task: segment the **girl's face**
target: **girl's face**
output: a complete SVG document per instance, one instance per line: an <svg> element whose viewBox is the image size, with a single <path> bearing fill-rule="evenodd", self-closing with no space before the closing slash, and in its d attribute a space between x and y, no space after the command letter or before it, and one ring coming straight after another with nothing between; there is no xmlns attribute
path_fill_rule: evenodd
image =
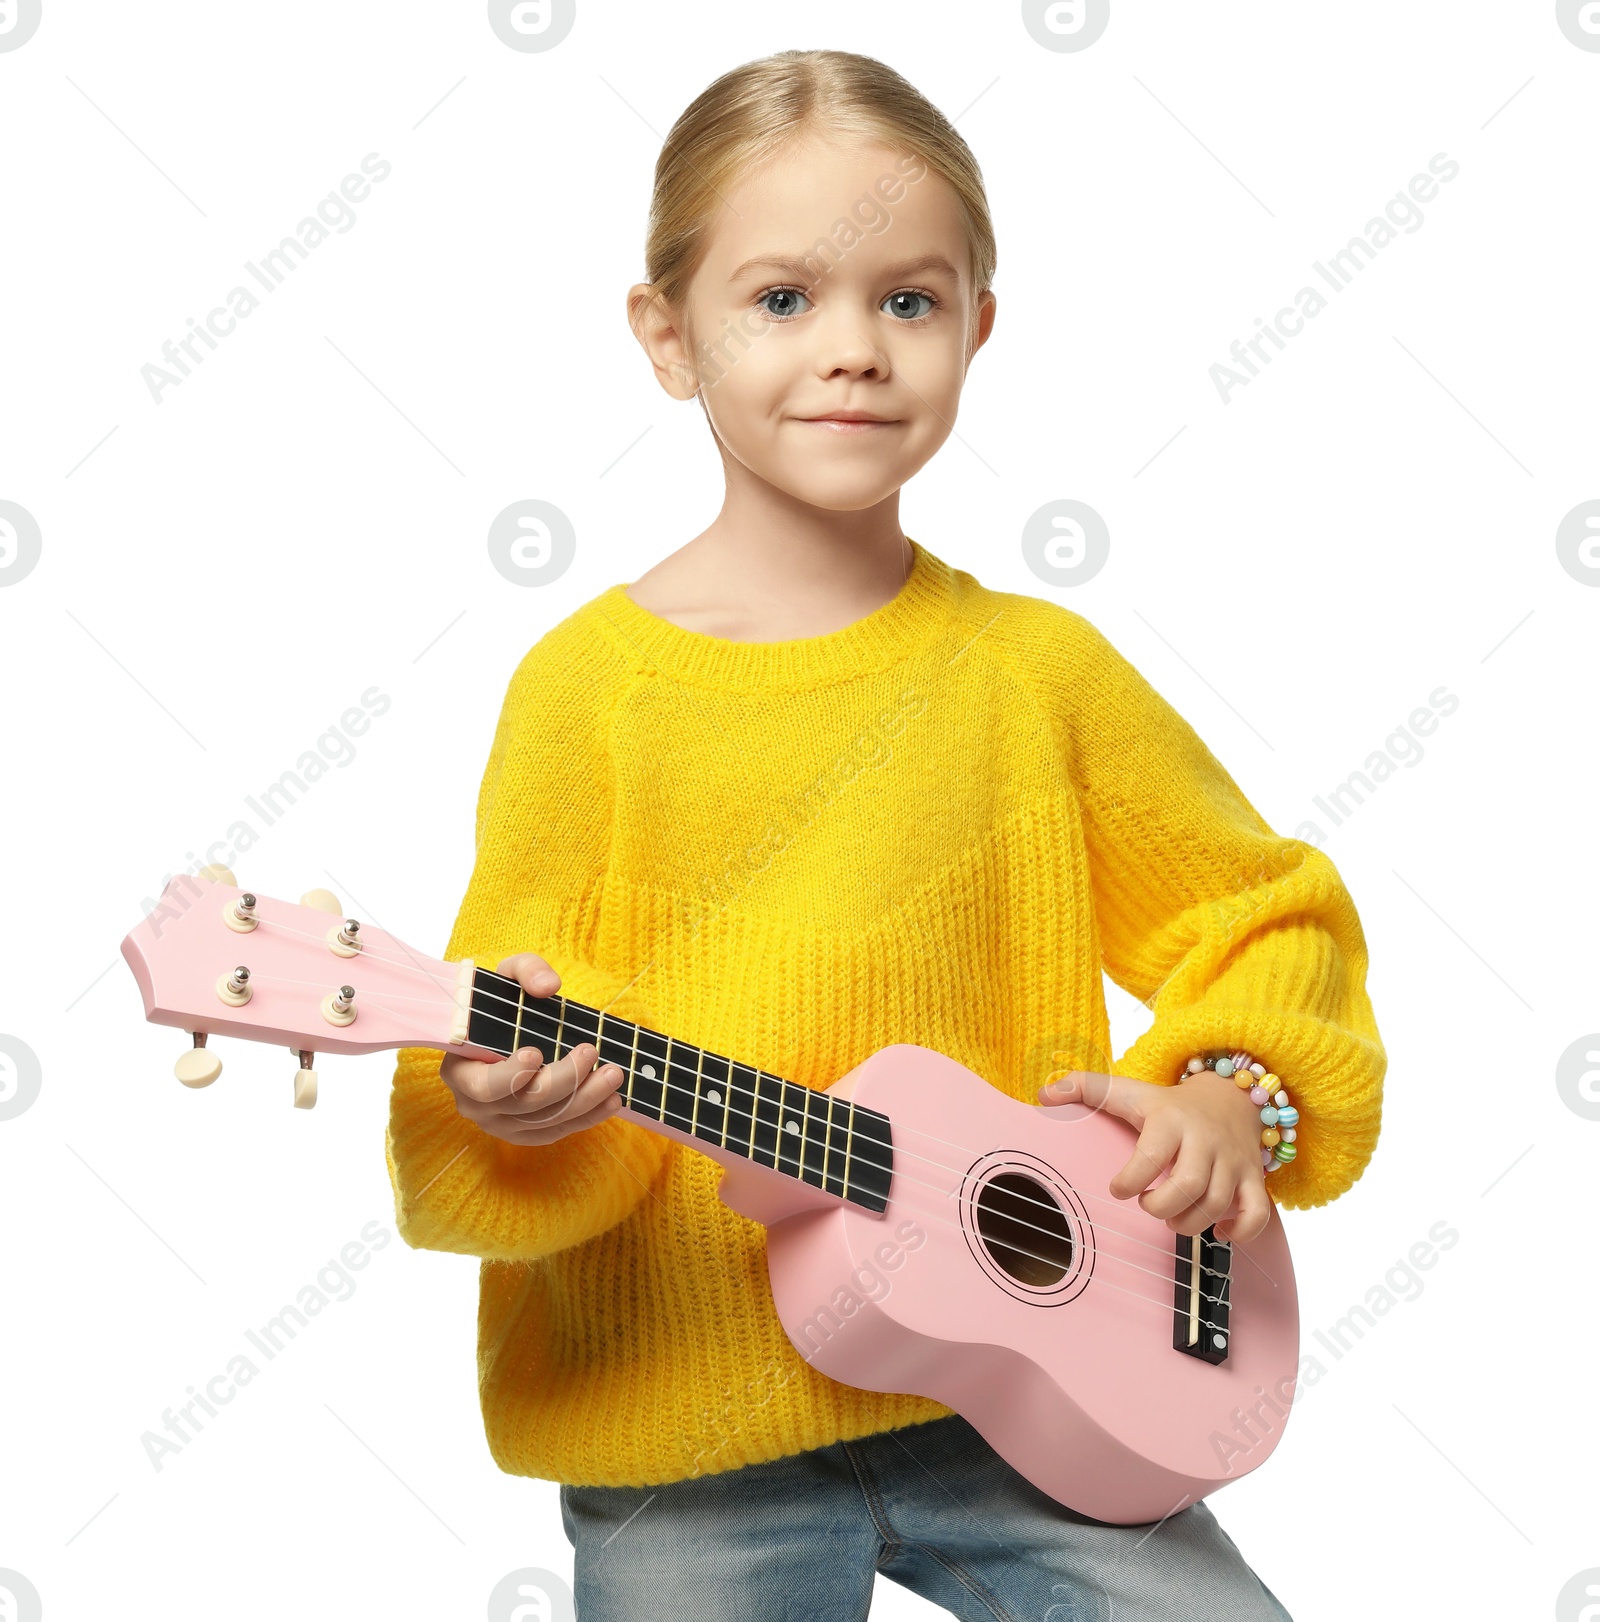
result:
<svg viewBox="0 0 1600 1622"><path fill-rule="evenodd" d="M688 291L683 320L640 304L639 334L665 389L679 399L699 395L725 453L759 478L809 504L836 511L860 511L889 497L929 460L953 429L968 363L993 326L995 295L974 293L960 208L953 189L918 160L883 147L809 138L786 149L731 190ZM837 413L864 413L876 420L843 424Z"/></svg>

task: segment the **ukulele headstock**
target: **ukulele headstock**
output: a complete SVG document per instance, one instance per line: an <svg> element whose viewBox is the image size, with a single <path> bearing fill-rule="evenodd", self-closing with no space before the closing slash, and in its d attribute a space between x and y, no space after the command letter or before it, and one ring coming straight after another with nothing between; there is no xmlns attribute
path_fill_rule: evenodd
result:
<svg viewBox="0 0 1600 1622"><path fill-rule="evenodd" d="M312 1107L316 1098L315 1051L360 1054L409 1046L445 1048L465 1044L475 965L469 960L450 964L415 951L397 937L344 916L334 895L315 889L295 904L240 888L226 868L212 867L171 879L153 911L123 939L121 950L141 988L147 1020L191 1031L195 1046L180 1057L174 1072L187 1087L203 1087L215 1080L222 1066L205 1044L211 1034L284 1045L301 1058L294 1089L296 1107Z"/></svg>

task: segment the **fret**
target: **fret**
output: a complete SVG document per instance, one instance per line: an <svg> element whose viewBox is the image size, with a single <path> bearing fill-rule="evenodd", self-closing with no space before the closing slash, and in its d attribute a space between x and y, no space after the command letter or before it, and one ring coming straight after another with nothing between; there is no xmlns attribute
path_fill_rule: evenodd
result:
<svg viewBox="0 0 1600 1622"><path fill-rule="evenodd" d="M548 1006L550 999L536 999L519 1012L519 1020L524 1027L522 1045L537 1047L546 1063L554 1061L554 1039L559 1027L559 1018L555 1010Z"/></svg>
<svg viewBox="0 0 1600 1622"><path fill-rule="evenodd" d="M603 1026L604 1034L596 1038L596 1045L599 1056L598 1064L616 1064L623 1072L625 1077L631 1074L638 1028L629 1022L613 1016L603 1016L604 1022ZM607 1027L615 1027L618 1034L613 1034Z"/></svg>
<svg viewBox="0 0 1600 1622"><path fill-rule="evenodd" d="M749 1066L730 1063L728 1077L728 1091L727 1132L722 1146L748 1156L747 1140L752 1132L754 1114L754 1088L758 1073Z"/></svg>
<svg viewBox="0 0 1600 1622"><path fill-rule="evenodd" d="M827 1145L823 1130L823 1096L814 1094L814 1089L806 1088L805 1093L801 1141L800 1179L811 1186L821 1188L826 1185L823 1168ZM813 1120L812 1109L814 1096L817 1104L817 1118Z"/></svg>
<svg viewBox="0 0 1600 1622"><path fill-rule="evenodd" d="M842 1174L842 1189L847 1194L849 1190L850 1160L853 1143L855 1106L853 1101L846 1099L848 1117L845 1138L845 1156Z"/></svg>
<svg viewBox="0 0 1600 1622"><path fill-rule="evenodd" d="M546 1063L554 1063L585 1043L593 1044L600 1064L616 1064L626 1076L619 1095L627 1109L870 1210L885 1209L894 1165L889 1118L784 1079L558 995L530 998L517 980L480 968L474 973L467 1039L470 1045L505 1057L525 1046L537 1046Z"/></svg>
<svg viewBox="0 0 1600 1622"><path fill-rule="evenodd" d="M845 1193L845 1182L849 1153L849 1100L836 1100L829 1095L826 1131L827 1152L825 1158L826 1175L822 1186L827 1191L843 1197Z"/></svg>
<svg viewBox="0 0 1600 1622"><path fill-rule="evenodd" d="M806 1096L810 1090L788 1081L780 1081L778 1098L779 1130L777 1141L778 1168L800 1180L803 1143L803 1114Z"/></svg>
<svg viewBox="0 0 1600 1622"><path fill-rule="evenodd" d="M665 1082L671 1038L640 1027L638 1034L639 1062L629 1089L629 1107L658 1120L664 1119Z"/></svg>
<svg viewBox="0 0 1600 1622"><path fill-rule="evenodd" d="M526 1029L524 1042L538 1048L546 1065L566 1056L581 1043L595 1040L585 1029L584 1015L595 1015L595 1011L561 998L535 998L520 1015Z"/></svg>
<svg viewBox="0 0 1600 1622"><path fill-rule="evenodd" d="M755 1117L752 1123L753 1142L752 1159L773 1169L779 1169L780 1108L781 1090L784 1084L777 1078L766 1075L758 1070L756 1073L759 1085L755 1107Z"/></svg>
<svg viewBox="0 0 1600 1622"><path fill-rule="evenodd" d="M863 1195L874 1202L887 1203L892 1176L893 1156L889 1118L871 1110L859 1111L851 1104L850 1161L845 1180L846 1196L853 1199Z"/></svg>
<svg viewBox="0 0 1600 1622"><path fill-rule="evenodd" d="M704 1085L703 1071L705 1056L704 1050L699 1050L692 1090L692 1097L690 1119L688 1130L691 1136L699 1136L699 1115Z"/></svg>
<svg viewBox="0 0 1600 1622"><path fill-rule="evenodd" d="M700 1056L701 1079L695 1135L707 1142L725 1146L729 1125L732 1120L729 1079L733 1062L722 1056L703 1051Z"/></svg>
<svg viewBox="0 0 1600 1622"><path fill-rule="evenodd" d="M468 1040L472 1045L507 1055L515 1051L513 1040L514 1026L508 1015L508 1005L521 990L518 982L485 970L477 970L474 977L474 992L469 1015Z"/></svg>
<svg viewBox="0 0 1600 1622"><path fill-rule="evenodd" d="M741 1152L751 1159L755 1159L755 1136L758 1119L758 1104L760 1093L761 1072L757 1069L752 1072L751 1084L746 1096L747 1120L745 1124L748 1135L745 1148Z"/></svg>
<svg viewBox="0 0 1600 1622"><path fill-rule="evenodd" d="M558 1021L557 1042L565 1044L565 1053L569 1054L583 1042L597 1042L600 1023L604 1016L598 1011L565 999L551 999L559 1004L560 1010Z"/></svg>
<svg viewBox="0 0 1600 1622"><path fill-rule="evenodd" d="M661 1117L665 1122L687 1132L691 1130L697 1097L697 1068L690 1056L700 1051L687 1044L677 1043L669 1039L667 1066L665 1082L665 1112Z"/></svg>

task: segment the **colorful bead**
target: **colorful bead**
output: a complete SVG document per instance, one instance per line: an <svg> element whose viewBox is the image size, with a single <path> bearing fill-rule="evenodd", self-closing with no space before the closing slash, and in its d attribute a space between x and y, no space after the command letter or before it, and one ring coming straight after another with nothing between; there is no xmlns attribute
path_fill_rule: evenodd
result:
<svg viewBox="0 0 1600 1622"><path fill-rule="evenodd" d="M1232 1079L1258 1109L1261 1123L1260 1150L1264 1174L1273 1172L1296 1157L1295 1137L1300 1112L1290 1104L1289 1094L1278 1077L1244 1050L1207 1057L1202 1054L1190 1058L1180 1072L1179 1081L1204 1069Z"/></svg>

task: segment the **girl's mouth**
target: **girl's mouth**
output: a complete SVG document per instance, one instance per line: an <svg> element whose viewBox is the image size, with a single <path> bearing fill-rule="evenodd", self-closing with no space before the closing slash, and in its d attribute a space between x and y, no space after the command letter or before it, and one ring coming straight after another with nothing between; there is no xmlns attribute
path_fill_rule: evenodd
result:
<svg viewBox="0 0 1600 1622"><path fill-rule="evenodd" d="M871 418L854 418L820 417L799 420L809 425L820 427L839 433L848 434L858 433L885 428L896 425L895 421Z"/></svg>

